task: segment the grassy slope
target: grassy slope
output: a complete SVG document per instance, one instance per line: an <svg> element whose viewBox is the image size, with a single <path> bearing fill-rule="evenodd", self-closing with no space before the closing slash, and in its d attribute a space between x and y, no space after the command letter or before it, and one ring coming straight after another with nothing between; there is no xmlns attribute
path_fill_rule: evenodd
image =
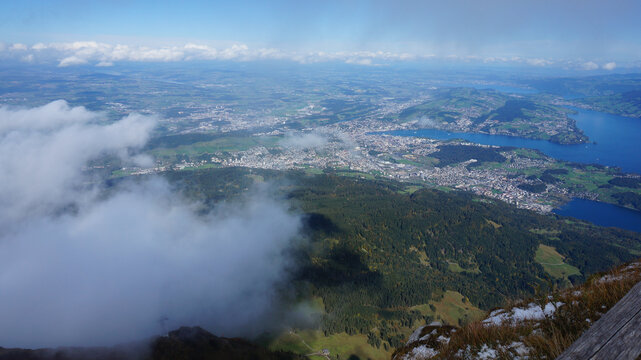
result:
<svg viewBox="0 0 641 360"><path fill-rule="evenodd" d="M296 354L301 354L305 355L318 352L323 349L329 349L331 354L339 354L342 360L354 355L362 359L389 359L392 353L392 349L386 350L382 345L379 349L371 346L367 343L367 336L362 334L352 335L343 332L326 336L319 330L307 329L309 330L298 330L286 331L268 345L270 350L290 351ZM447 290L439 300L431 301L427 304L419 305L410 308L441 322L449 324L458 324L460 320L465 322L479 320L487 313L474 306L458 292ZM403 333L407 336L412 332L413 327L402 328ZM323 358L320 356L312 356L311 358ZM412 326L421 326L418 322ZM435 307L434 312L430 306Z"/></svg>
<svg viewBox="0 0 641 360"><path fill-rule="evenodd" d="M422 314L430 316L437 321L449 324L458 324L460 320L472 321L481 318L486 312L471 304L463 295L455 291L448 290L444 293L442 298L436 301L431 301L427 304L418 305L411 308L414 309L419 310ZM430 305L434 306L435 310L433 312Z"/></svg>
<svg viewBox="0 0 641 360"><path fill-rule="evenodd" d="M294 332L286 332L271 344L269 345L269 349L275 351L279 350L292 352L296 354L302 354L306 355L319 352L324 349L330 350L330 355L339 355L341 359L348 359L352 356L356 356L361 359L381 360L390 358L393 349L385 350L382 346L378 349L367 344L367 336L362 334L354 335L349 335L345 333L332 334L326 337L320 330L303 330ZM323 356L310 356L311 359L323 359Z"/></svg>
<svg viewBox="0 0 641 360"><path fill-rule="evenodd" d="M413 349L422 346L432 348L438 352L432 359L454 359L481 358L477 354L488 348L495 350L496 359L514 359L517 355L516 347L511 345L519 342L521 349L527 349L528 359L554 359L575 341L596 321L622 298L633 286L641 280L641 260L620 266L606 273L595 274L584 284L559 292L555 292L537 299L530 299L516 303L504 311L508 313L514 308L526 308L533 303L543 306L548 303L562 303L553 315L540 320L505 322L498 325L486 325L481 322L472 322L455 332L444 333L450 339L448 343L443 343L432 337L408 345L396 350L393 359L404 359L406 354L412 354Z"/></svg>
<svg viewBox="0 0 641 360"><path fill-rule="evenodd" d="M535 261L542 265L545 271L552 276L556 278L567 278L572 275L580 275L581 273L577 267L564 263L564 256L558 253L554 247L549 246L542 244L540 244L536 252Z"/></svg>

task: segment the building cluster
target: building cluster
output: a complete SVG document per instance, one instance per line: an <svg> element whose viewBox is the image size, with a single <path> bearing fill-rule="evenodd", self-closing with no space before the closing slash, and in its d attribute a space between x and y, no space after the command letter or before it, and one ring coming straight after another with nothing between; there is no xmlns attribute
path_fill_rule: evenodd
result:
<svg viewBox="0 0 641 360"><path fill-rule="evenodd" d="M429 94L405 102L386 101L383 97L375 110L357 119L294 130L287 127L289 121L323 113L326 109L314 103L309 103L289 115L275 116L270 114L250 111L239 116L232 115L229 107L221 106L193 113L188 118L199 125L187 131L202 132L227 132L250 129L257 136L274 136L284 140L273 146L258 145L243 151L216 152L209 159L196 161L182 160L174 164L161 163L155 168L130 170L131 174L143 174L164 171L170 168L178 170L208 166L257 168L278 170L315 168L342 171L346 170L428 186L441 186L463 190L515 204L520 207L540 212L549 212L560 197L568 196L567 189L551 184L546 185L544 191L534 193L518 187L529 181L523 176L515 175L521 170L536 168L543 169L550 165L548 158L541 158L518 156L512 151L502 152L508 161L493 167L471 166L476 160L440 167L437 160L429 155L438 151L445 141L415 137L390 135L391 131L415 129L419 125L417 120L405 122L395 121L393 117L408 108L429 100ZM536 117L548 119L536 125L537 129L550 135L567 130L573 125L566 116L556 117L550 122L550 114L535 113ZM488 109L478 109L472 106L467 109L450 108L460 114L457 121L442 124L452 130L467 131L474 122L470 120ZM323 140L305 144L302 140L286 143L285 138L299 136L303 138L310 134ZM471 146L484 146L464 142L456 144ZM502 133L493 126L489 132Z"/></svg>

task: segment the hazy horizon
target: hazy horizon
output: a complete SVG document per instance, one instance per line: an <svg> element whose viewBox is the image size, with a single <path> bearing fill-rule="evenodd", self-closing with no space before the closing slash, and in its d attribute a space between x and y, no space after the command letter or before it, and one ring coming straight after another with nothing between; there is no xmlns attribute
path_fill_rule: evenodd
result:
<svg viewBox="0 0 641 360"><path fill-rule="evenodd" d="M505 1L475 2L455 1L444 4L434 1L331 1L313 4L293 1L262 2L246 0L234 3L197 1L178 4L138 1L126 2L32 1L0 4L0 53L0 57L29 63L54 62L61 66L85 65L109 66L121 61L164 62L199 60L287 60L305 63L336 61L362 65L376 65L410 61L427 62L457 62L519 64L526 66L609 71L619 68L638 68L641 51L641 29L635 16L641 12L641 4L634 1L603 2L597 1L539 1L511 2Z"/></svg>

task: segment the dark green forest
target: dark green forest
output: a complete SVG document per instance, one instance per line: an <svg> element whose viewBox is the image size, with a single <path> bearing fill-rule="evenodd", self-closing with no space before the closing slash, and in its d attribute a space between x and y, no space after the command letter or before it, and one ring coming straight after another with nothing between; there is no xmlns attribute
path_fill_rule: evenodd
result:
<svg viewBox="0 0 641 360"><path fill-rule="evenodd" d="M510 149L506 147L483 147L459 145L439 145L439 151L433 153L429 156L439 159L438 165L440 167L467 161L471 159L477 160L476 166L484 162L503 162L507 160L500 152Z"/></svg>
<svg viewBox="0 0 641 360"><path fill-rule="evenodd" d="M500 122L509 122L514 120L518 118L523 119L527 119L526 115L521 111L524 109L532 110L536 109L536 105L532 102L527 100L507 100L503 106L489 113L474 119L474 122L481 123L489 118L491 118Z"/></svg>
<svg viewBox="0 0 641 360"><path fill-rule="evenodd" d="M528 297L560 285L562 281L549 277L534 259L539 244L552 245L566 258L565 262L578 267L584 276L636 258L628 249L641 250L641 235L629 231L597 227L581 221L537 214L505 203L462 192L446 192L429 189L419 190L411 194L403 193L404 184L392 181L368 180L335 176L331 174L309 175L296 171L284 172L239 168L224 168L196 171L167 173L166 177L187 195L203 202L206 208L214 208L217 203L230 197L242 198L241 194L251 187L257 177L273 184L277 195L289 200L294 211L303 213L306 240L294 250L296 264L291 275L298 299L322 297L326 312L320 324L326 334L342 332L369 334L371 344L380 346L380 338L397 347L403 339L395 329L423 319L421 313L408 309L439 297L447 290L459 291L473 304L485 310L504 304L508 299ZM448 262L456 262L465 270L479 270L455 272L448 269ZM574 277L572 281L581 281L583 277Z"/></svg>

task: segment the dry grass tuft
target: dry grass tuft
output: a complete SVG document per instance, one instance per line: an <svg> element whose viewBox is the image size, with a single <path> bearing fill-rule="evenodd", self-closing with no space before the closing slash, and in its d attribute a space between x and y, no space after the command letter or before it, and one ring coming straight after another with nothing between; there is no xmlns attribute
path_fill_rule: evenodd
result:
<svg viewBox="0 0 641 360"><path fill-rule="evenodd" d="M517 308L526 309L533 303L545 308L546 304L563 303L551 315L539 320L505 321L499 324L486 324L481 321L471 323L459 329L450 328L423 330L423 339L397 349L393 356L394 360L409 359L461 359L478 358L480 352L489 352L497 359L513 359L518 357L532 359L555 359L597 320L620 300L637 282L641 281L641 260L618 267L610 272L593 275L583 284L540 299L516 302L505 309L506 314ZM437 354L431 357L420 357L421 351L413 351L419 347L426 347L434 350ZM450 340L443 341L444 337Z"/></svg>

